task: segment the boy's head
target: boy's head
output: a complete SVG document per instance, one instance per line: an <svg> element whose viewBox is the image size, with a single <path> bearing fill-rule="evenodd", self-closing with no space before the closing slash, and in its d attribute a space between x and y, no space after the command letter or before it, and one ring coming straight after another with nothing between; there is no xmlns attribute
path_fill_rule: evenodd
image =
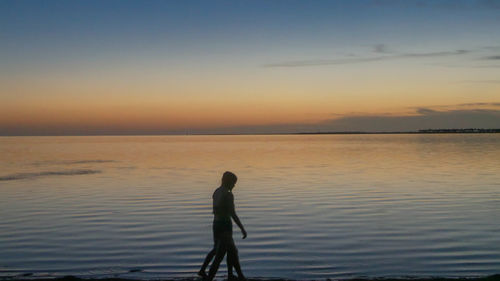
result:
<svg viewBox="0 0 500 281"><path fill-rule="evenodd" d="M234 186L237 181L237 178L235 174L231 172L227 171L223 174L222 179L222 186L224 186L231 190L232 190Z"/></svg>

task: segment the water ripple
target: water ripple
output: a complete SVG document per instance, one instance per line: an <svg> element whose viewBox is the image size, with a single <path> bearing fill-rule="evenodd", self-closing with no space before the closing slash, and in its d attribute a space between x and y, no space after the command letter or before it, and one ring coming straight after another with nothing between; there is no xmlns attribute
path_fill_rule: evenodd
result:
<svg viewBox="0 0 500 281"><path fill-rule="evenodd" d="M280 277L299 279L422 276L473 276L496 273L500 265L500 227L496 220L500 214L500 174L495 172L500 165L500 136L465 136L332 136L144 137L86 138L83 143L80 138L60 138L54 146L49 139L21 138L7 145L1 138L0 152L12 158L0 164L5 176L0 176L0 277L30 274L30 278L63 276L68 274L86 277L118 276L127 278L150 279L194 276L207 252L213 247L211 228L211 194L220 182L220 173L229 168L238 174L239 180L234 192L238 213L248 231L248 239L242 240L238 227L234 226L234 239L239 249L243 269L248 276ZM134 170L108 169L104 175L98 173L110 161L135 166ZM85 166L88 170L58 170L58 165ZM220 269L221 276L225 274L225 262ZM82 177L62 177L62 175L86 175ZM40 177L47 177L43 180L26 181Z"/></svg>
<svg viewBox="0 0 500 281"><path fill-rule="evenodd" d="M34 173L22 173L12 174L4 176L0 176L0 181L6 181L26 179L30 179L39 177L50 176L62 176L79 175L94 174L102 172L99 170L82 169L78 169L76 170L51 171L38 172Z"/></svg>

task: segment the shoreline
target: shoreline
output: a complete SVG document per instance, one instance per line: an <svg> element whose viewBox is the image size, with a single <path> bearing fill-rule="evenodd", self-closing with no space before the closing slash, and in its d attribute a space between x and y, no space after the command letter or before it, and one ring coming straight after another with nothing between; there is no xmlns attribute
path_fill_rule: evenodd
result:
<svg viewBox="0 0 500 281"><path fill-rule="evenodd" d="M500 274L496 274L480 277L416 277L412 276L391 278L393 277L371 277L361 278L357 277L351 278L330 278L314 279L309 281L317 281L321 280L330 281L404 281L408 280L415 281L500 281ZM175 278L163 279L159 278L149 279L123 278L115 277L117 278L82 278L69 275L69 276L50 278L51 277L31 278L23 276L13 277L0 277L0 280L17 281L32 281L34 280L39 281L43 280L52 281L87 281L91 280L102 281L146 281L150 280L159 281L201 281L202 279L198 277L186 278ZM274 278L256 277L254 278L248 278L247 281L299 281L299 280L280 278ZM224 281L227 279L218 277L213 280Z"/></svg>

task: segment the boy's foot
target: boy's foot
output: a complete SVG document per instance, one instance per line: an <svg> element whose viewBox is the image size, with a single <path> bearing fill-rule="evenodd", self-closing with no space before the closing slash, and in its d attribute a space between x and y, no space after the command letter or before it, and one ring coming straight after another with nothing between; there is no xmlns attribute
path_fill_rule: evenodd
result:
<svg viewBox="0 0 500 281"><path fill-rule="evenodd" d="M208 276L207 275L205 271L204 270L200 270L197 274L201 277L204 279L202 280L206 280Z"/></svg>
<svg viewBox="0 0 500 281"><path fill-rule="evenodd" d="M228 276L227 280L230 281L238 281L238 278L236 276L232 275L228 275Z"/></svg>
<svg viewBox="0 0 500 281"><path fill-rule="evenodd" d="M241 281L247 281L246 277L244 276L238 276L238 279L236 280Z"/></svg>

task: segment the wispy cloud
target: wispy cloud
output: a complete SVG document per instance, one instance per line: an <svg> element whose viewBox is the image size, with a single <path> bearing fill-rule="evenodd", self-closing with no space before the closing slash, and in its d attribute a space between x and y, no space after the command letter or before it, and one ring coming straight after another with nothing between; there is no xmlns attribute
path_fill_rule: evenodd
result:
<svg viewBox="0 0 500 281"><path fill-rule="evenodd" d="M424 115L429 114L433 114L438 112L438 111L428 108L417 108L416 112L419 114Z"/></svg>
<svg viewBox="0 0 500 281"><path fill-rule="evenodd" d="M485 68L500 68L500 65L498 64L488 64L484 65L466 64L431 64L434 65L442 67L457 68L480 68L478 69Z"/></svg>
<svg viewBox="0 0 500 281"><path fill-rule="evenodd" d="M373 46L373 52L378 53L382 53L384 54L391 53L387 46L388 45L382 44L377 44Z"/></svg>
<svg viewBox="0 0 500 281"><path fill-rule="evenodd" d="M346 64L361 63L378 61L399 59L412 58L440 57L447 56L453 56L466 54L470 52L469 50L458 49L460 50L446 51L435 52L417 53L402 53L393 55L389 55L368 57L349 58L331 59L303 60L289 61L267 64L263 67L301 67L310 66L333 65ZM379 44L374 46L374 52L379 53L388 53L387 46L383 44Z"/></svg>
<svg viewBox="0 0 500 281"><path fill-rule="evenodd" d="M452 104L442 105L437 105L421 107L422 106L414 107L408 107L409 110L413 111L418 114L424 114L438 112L443 112L457 110L471 110L496 109L500 110L500 102L473 102L471 103Z"/></svg>
<svg viewBox="0 0 500 281"><path fill-rule="evenodd" d="M492 50L497 51L495 50L500 50L500 46L485 46L481 48L488 50Z"/></svg>
<svg viewBox="0 0 500 281"><path fill-rule="evenodd" d="M500 60L500 55L494 55L492 56L487 56L482 58L482 59L489 60Z"/></svg>
<svg viewBox="0 0 500 281"><path fill-rule="evenodd" d="M428 53L408 53L397 56L396 57L404 58L407 57L411 58L430 57L450 56L451 55L460 55L468 53L472 51L460 49L459 50L451 51L432 52Z"/></svg>
<svg viewBox="0 0 500 281"><path fill-rule="evenodd" d="M54 161L42 161L34 162L33 165L40 166L38 165L53 164L71 165L84 164L91 164L106 163L117 162L113 160L111 160L91 159L89 160L74 160Z"/></svg>
<svg viewBox="0 0 500 281"><path fill-rule="evenodd" d="M497 80L493 79L491 80L463 80L458 82L461 83L482 83L493 84L500 83L500 80Z"/></svg>
<svg viewBox="0 0 500 281"><path fill-rule="evenodd" d="M499 106L500 108L500 102L478 102L476 103L466 103L458 104L458 106ZM500 83L500 80L499 81Z"/></svg>
<svg viewBox="0 0 500 281"><path fill-rule="evenodd" d="M409 1L387 0L373 0L371 1L365 1L366 5L372 5L382 7L394 7L392 6L401 7L430 8L435 8L449 10L489 9L500 9L500 1L494 0L486 0L464 1L451 0L431 1L420 1L422 0L414 1L416 0Z"/></svg>
<svg viewBox="0 0 500 281"><path fill-rule="evenodd" d="M339 59L328 59L306 60L290 61L275 63L267 64L263 67L296 67L309 66L332 65L344 64L359 63L377 61L383 60L389 58L387 57L381 56L379 57L353 58Z"/></svg>

